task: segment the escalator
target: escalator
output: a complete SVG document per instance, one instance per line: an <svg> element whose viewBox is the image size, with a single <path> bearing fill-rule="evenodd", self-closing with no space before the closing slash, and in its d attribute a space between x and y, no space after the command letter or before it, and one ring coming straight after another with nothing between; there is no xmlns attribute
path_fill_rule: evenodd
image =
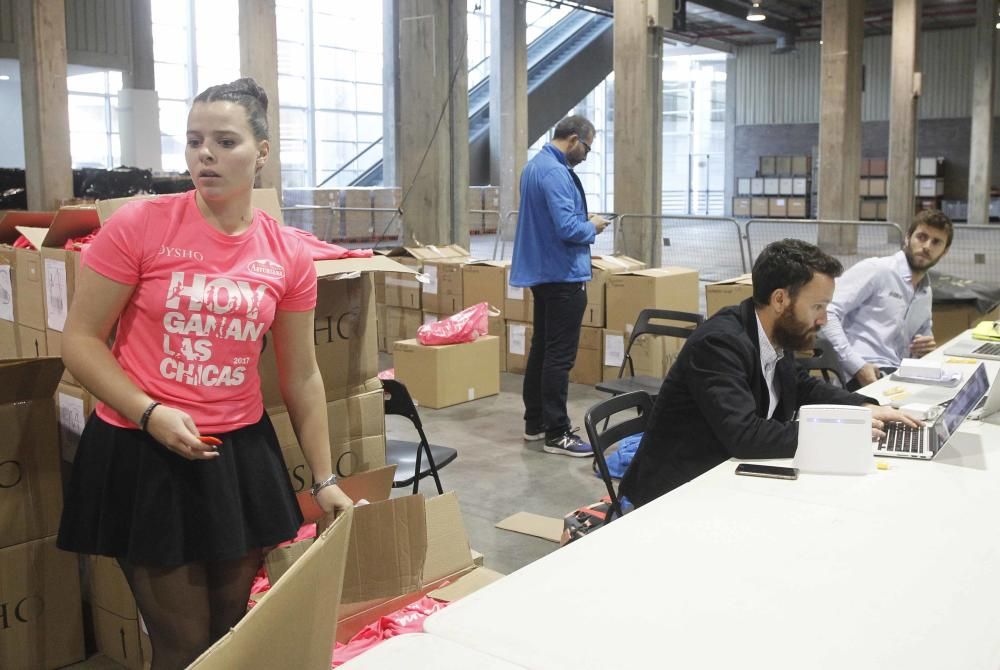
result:
<svg viewBox="0 0 1000 670"><path fill-rule="evenodd" d="M574 105L581 100L611 73L613 66L613 20L609 17L581 10L574 10L530 43L527 48L528 74L528 145L541 137ZM469 90L469 160L471 185L490 184L489 127L489 76ZM350 185L371 187L383 184L382 163L380 159L355 179Z"/></svg>

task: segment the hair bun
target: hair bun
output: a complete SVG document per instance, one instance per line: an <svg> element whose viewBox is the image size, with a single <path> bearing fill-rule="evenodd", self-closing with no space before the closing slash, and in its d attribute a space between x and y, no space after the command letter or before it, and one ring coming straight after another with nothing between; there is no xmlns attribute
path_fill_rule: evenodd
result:
<svg viewBox="0 0 1000 670"><path fill-rule="evenodd" d="M242 93L253 97L257 99L266 112L268 105L268 97L265 90L251 77L245 77L234 81L230 85L235 92Z"/></svg>

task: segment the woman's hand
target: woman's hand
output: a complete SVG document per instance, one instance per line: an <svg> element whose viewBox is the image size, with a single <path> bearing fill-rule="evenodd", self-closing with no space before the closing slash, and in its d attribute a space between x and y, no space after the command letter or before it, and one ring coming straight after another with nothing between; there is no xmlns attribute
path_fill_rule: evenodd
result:
<svg viewBox="0 0 1000 670"><path fill-rule="evenodd" d="M190 460L210 460L218 457L220 453L212 447L202 443L199 439L199 433L193 420L186 412L162 404L155 407L149 417L147 424L147 432L157 441L181 456Z"/></svg>
<svg viewBox="0 0 1000 670"><path fill-rule="evenodd" d="M337 485L330 485L322 488L315 496L316 502L325 514L332 514L336 516L353 506L353 502Z"/></svg>

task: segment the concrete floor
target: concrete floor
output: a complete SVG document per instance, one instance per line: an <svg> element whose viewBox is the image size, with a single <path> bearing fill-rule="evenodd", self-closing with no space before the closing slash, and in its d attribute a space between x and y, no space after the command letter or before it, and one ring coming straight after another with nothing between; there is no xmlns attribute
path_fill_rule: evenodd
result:
<svg viewBox="0 0 1000 670"><path fill-rule="evenodd" d="M521 391L523 376L503 373L499 395L439 410L418 408L428 438L432 443L454 447L460 451L455 461L440 471L443 488L457 492L471 546L485 555L485 565L504 574L508 574L557 549L557 544L541 539L494 528L495 523L516 512L523 511L559 518L580 506L596 501L605 493L601 480L592 474L590 458L573 458L542 452L541 442L525 443L522 437L523 429ZM597 392L593 387L570 384L569 413L573 426L579 426L584 440L583 417L588 407L609 396ZM399 417L387 417L387 433L404 439L409 422ZM428 496L437 494L432 479L423 479L420 491ZM396 490L395 495L405 495L410 490Z"/></svg>

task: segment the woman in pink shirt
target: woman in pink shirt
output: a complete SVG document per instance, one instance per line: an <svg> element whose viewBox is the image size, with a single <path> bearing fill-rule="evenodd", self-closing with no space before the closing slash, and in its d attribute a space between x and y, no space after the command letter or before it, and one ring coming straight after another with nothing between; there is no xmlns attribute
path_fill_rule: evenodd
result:
<svg viewBox="0 0 1000 670"><path fill-rule="evenodd" d="M58 543L65 550L116 557L129 582L152 640L154 670L184 668L244 615L251 582L260 565L263 548L293 538L302 520L270 420L264 411L257 364L267 330L277 356L282 393L300 444L316 481L313 492L322 510L335 513L351 505L332 473L324 388L314 353L313 330L317 278L310 256L300 241L250 202L255 177L268 158L267 95L252 79L209 88L196 98L188 117L186 160L196 190L130 203L114 213L83 257L81 274L64 332L63 357L67 367L100 401L83 432L65 503ZM114 346L106 344L117 321Z"/></svg>

